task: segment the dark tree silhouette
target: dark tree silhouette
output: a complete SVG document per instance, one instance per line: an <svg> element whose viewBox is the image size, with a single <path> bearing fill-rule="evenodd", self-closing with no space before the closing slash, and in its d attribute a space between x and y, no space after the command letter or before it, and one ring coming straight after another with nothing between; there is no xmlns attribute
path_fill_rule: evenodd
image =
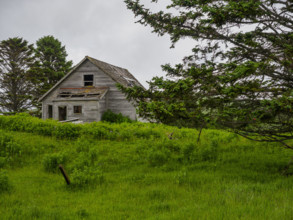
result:
<svg viewBox="0 0 293 220"><path fill-rule="evenodd" d="M34 59L33 52L34 52L33 45L29 45L27 41L20 38L17 37L13 38L9 38L8 40L4 40L0 42L0 107L3 112L14 112L12 113L23 112L31 107L31 94L33 89L30 78L30 69L34 63Z"/></svg>

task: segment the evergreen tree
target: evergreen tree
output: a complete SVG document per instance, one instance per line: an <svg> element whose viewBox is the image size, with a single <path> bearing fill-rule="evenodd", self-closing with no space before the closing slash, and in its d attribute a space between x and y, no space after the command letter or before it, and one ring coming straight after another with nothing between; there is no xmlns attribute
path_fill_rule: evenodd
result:
<svg viewBox="0 0 293 220"><path fill-rule="evenodd" d="M32 85L30 81L30 69L34 63L34 55L33 57L34 50L33 45L29 45L27 41L20 38L16 37L14 38L9 38L8 40L4 40L0 42L0 110L4 112L13 112L11 113L23 112L31 107L31 99Z"/></svg>
<svg viewBox="0 0 293 220"><path fill-rule="evenodd" d="M39 98L46 92L55 84L68 72L69 72L72 66L72 61L66 61L67 55L65 47L66 46L62 46L61 42L57 39L52 36L45 36L41 38L36 42L36 48L35 53L37 60L35 67L35 80L34 82L36 86L36 98Z"/></svg>
<svg viewBox="0 0 293 220"><path fill-rule="evenodd" d="M193 54L184 58L183 63L175 66L164 65L163 70L167 72L167 78L157 77L151 81L149 89L145 91L139 87L129 88L121 88L129 98L137 103L140 115L158 121L171 124L175 122L183 125L204 128L210 126L226 129L251 139L262 141L281 142L284 146L293 149L286 141L293 138L293 21L293 2L286 0L173 0L165 11L153 12L147 8L138 0L125 0L127 7L139 18L138 22L152 27L154 32L160 35L169 34L173 45L179 40L186 37L194 40ZM159 1L151 0L155 4Z"/></svg>

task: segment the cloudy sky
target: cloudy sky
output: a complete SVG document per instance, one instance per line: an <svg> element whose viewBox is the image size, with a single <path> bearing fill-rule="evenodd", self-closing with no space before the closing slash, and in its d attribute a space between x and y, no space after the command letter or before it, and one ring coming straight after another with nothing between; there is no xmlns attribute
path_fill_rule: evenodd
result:
<svg viewBox="0 0 293 220"><path fill-rule="evenodd" d="M147 86L146 82L155 76L163 76L164 74L161 70L161 65L167 63L175 64L180 62L184 56L188 55L192 46L190 41L186 40L178 43L175 49L170 49L171 44L168 36L160 37L153 33L149 27L145 27L134 22L138 19L127 9L123 0L0 0L0 40L6 40L11 37L21 37L33 44L40 38L47 35L52 35L61 41L66 47L68 57L75 65L87 55L120 67L127 68L143 85ZM153 4L152 8L157 11L160 7ZM149 1L145 0L144 3L150 5Z"/></svg>

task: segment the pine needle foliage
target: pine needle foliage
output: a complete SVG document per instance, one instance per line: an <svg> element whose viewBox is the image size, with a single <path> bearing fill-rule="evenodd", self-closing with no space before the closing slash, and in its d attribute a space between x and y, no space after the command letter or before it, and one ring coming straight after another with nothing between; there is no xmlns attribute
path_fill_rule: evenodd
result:
<svg viewBox="0 0 293 220"><path fill-rule="evenodd" d="M162 35L169 35L173 46L181 39L188 38L193 40L192 54L185 57L182 63L174 66L167 64L162 66L168 77L155 77L149 84L149 89L145 91L139 87L127 88L121 88L127 95L129 99L136 102L140 116L168 124L201 128L215 127L231 131L254 140L270 142L279 142L288 148L293 149L293 147L285 142L293 138L293 74L292 70L293 64L293 2L285 0L241 0L237 1L227 0L172 0L166 8L158 12L154 12L142 4L140 0L125 0L127 8L131 10L137 18L137 23L150 26L155 34ZM152 4L161 2L152 0Z"/></svg>

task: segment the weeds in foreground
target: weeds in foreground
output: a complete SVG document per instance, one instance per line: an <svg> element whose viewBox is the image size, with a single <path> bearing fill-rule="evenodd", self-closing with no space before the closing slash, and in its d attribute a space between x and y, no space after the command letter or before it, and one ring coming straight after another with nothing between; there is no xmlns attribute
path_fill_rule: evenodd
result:
<svg viewBox="0 0 293 220"><path fill-rule="evenodd" d="M11 184L9 180L8 175L6 170L1 170L0 168L0 194L4 192L6 192L10 190L11 188Z"/></svg>
<svg viewBox="0 0 293 220"><path fill-rule="evenodd" d="M95 123L79 127L75 138L70 137L65 133L64 137L53 135L46 136L51 125L55 123L50 121L40 125L39 131L47 131L41 135L20 126L21 120L17 118L17 123L0 130L0 219L141 219L288 219L292 219L293 188L293 176L281 176L282 172L293 153L275 144L267 144L251 142L231 133L214 130L203 130L200 143L197 143L197 131L190 129L181 129L160 125L134 123L128 124L119 124ZM72 185L68 187L58 169L59 162L63 164L69 176ZM13 131L13 125L20 129L25 132ZM173 131L172 140L167 137ZM24 121L32 119L22 119Z"/></svg>

